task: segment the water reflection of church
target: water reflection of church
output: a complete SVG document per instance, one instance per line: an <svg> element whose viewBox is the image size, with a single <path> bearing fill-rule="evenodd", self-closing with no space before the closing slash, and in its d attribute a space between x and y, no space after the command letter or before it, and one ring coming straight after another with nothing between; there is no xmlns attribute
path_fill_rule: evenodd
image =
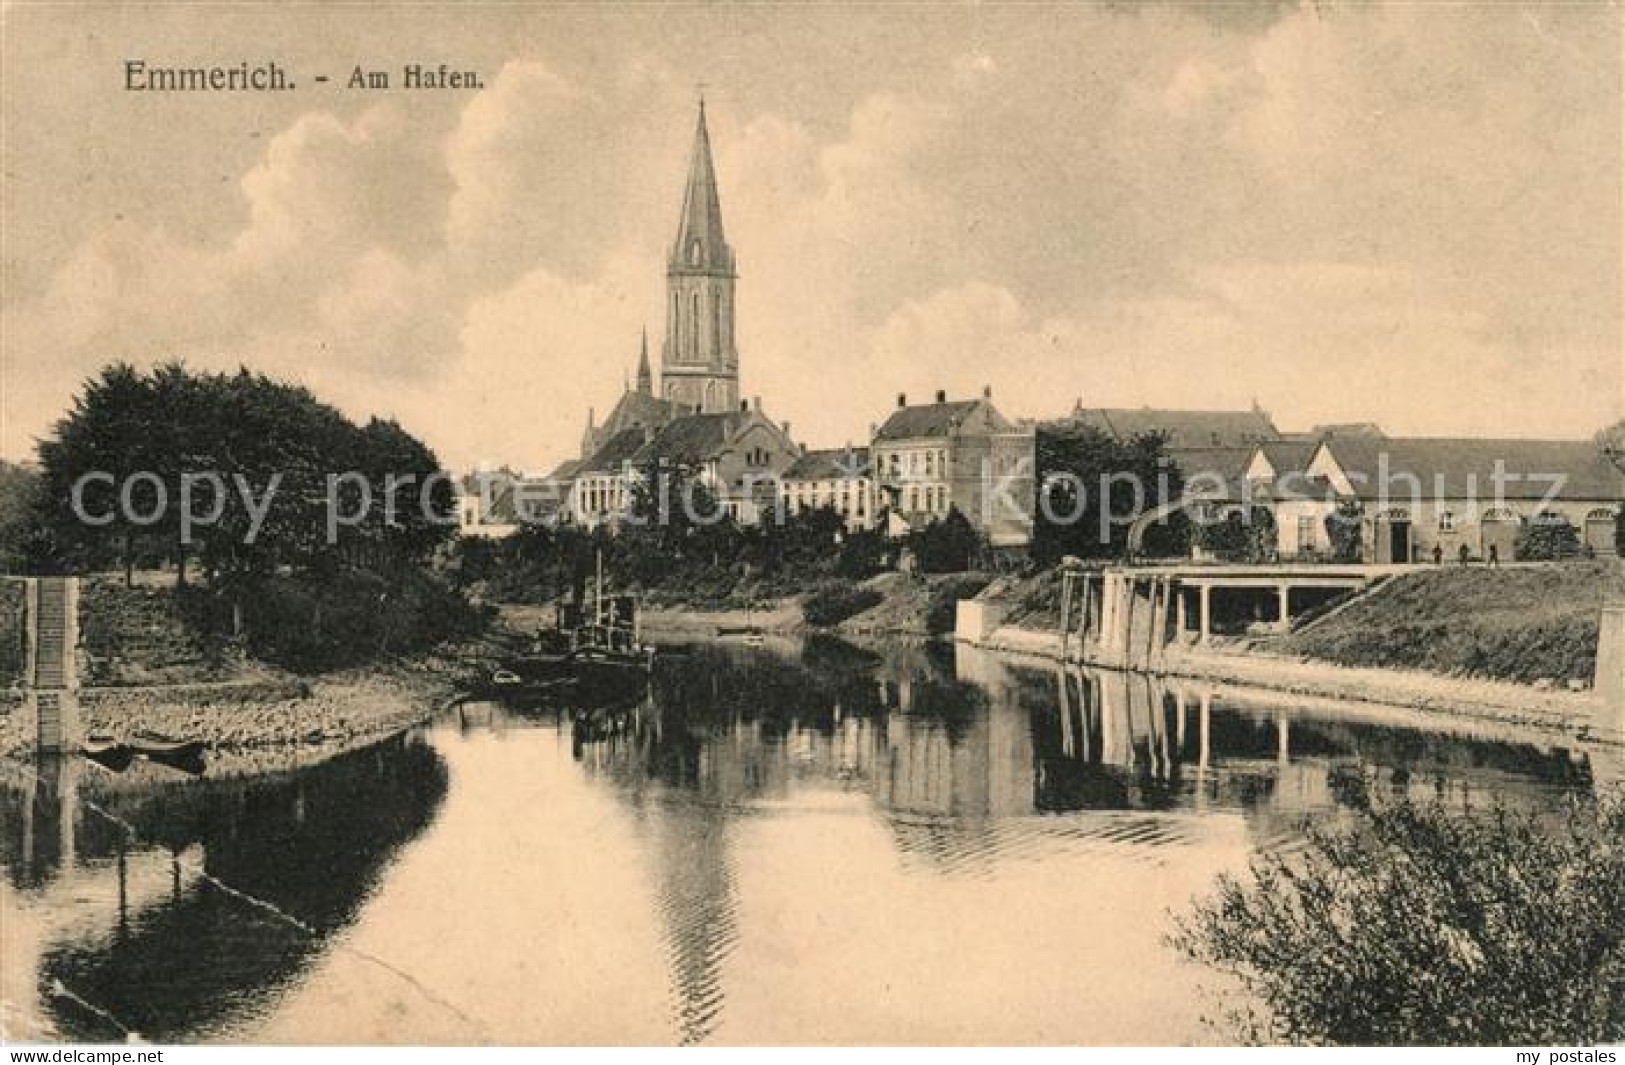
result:
<svg viewBox="0 0 1625 1065"><path fill-rule="evenodd" d="M1209 691L1134 674L1011 667L995 656L967 649L893 648L870 655L842 645L813 643L794 662L770 654L697 648L670 664L647 702L576 736L576 759L627 803L647 832L671 975L674 1021L685 1043L704 1040L720 1021L727 961L739 936L736 870L745 820L845 801L881 816L903 866L931 874L986 869L1020 855L1043 856L1045 839L1083 845L1095 840L1146 855L1201 838L1191 815L1208 811L1240 818L1254 846L1271 847L1295 838L1304 815L1361 806L1377 794L1435 797L1462 808L1589 784L1594 767L1587 756L1526 737L1469 729L1453 734L1421 730L1402 722L1307 712L1289 702L1259 705L1219 698Z"/></svg>

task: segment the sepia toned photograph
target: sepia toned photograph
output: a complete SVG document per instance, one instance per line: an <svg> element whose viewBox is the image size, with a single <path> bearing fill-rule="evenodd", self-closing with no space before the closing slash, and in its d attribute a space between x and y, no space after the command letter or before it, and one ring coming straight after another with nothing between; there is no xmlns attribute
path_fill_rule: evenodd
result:
<svg viewBox="0 0 1625 1065"><path fill-rule="evenodd" d="M1625 20L1618 2L1195 0L1011 3L0 3L0 1040L9 1061L160 1062L267 1045L409 1055L504 1047L1174 1047L1195 1056L1235 1047L1481 1047L1505 1065L1617 1064L1625 1022Z"/></svg>

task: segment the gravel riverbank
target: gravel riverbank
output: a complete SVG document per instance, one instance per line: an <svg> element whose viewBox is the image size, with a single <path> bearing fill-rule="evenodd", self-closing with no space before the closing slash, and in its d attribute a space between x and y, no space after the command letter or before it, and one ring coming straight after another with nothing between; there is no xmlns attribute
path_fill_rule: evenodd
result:
<svg viewBox="0 0 1625 1065"><path fill-rule="evenodd" d="M79 696L82 732L127 737L140 730L174 738L203 740L212 753L238 753L274 748L347 749L425 720L448 702L455 691L447 672L433 665L415 663L325 676L310 681L291 677L209 684L82 689ZM13 693L6 699L0 725L0 755L10 758L32 757L35 725L25 700Z"/></svg>

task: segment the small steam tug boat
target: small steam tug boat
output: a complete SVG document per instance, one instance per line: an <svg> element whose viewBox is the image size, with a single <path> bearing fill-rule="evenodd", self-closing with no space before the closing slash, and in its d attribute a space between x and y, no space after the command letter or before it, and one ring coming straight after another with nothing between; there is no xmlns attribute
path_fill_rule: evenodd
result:
<svg viewBox="0 0 1625 1065"><path fill-rule="evenodd" d="M601 557L597 582L590 605L575 600L558 603L555 627L538 631L527 649L502 661L489 677L488 687L495 694L534 695L557 690L585 703L617 698L623 694L641 692L652 669L656 649L642 641L635 596L604 596Z"/></svg>

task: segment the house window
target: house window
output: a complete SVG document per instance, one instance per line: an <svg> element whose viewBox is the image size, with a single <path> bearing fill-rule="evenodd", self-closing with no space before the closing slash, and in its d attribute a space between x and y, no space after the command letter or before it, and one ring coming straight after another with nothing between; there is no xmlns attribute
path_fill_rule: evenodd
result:
<svg viewBox="0 0 1625 1065"><path fill-rule="evenodd" d="M1455 516L1453 512L1446 510L1438 513L1438 530L1441 532L1450 532L1455 530Z"/></svg>
<svg viewBox="0 0 1625 1065"><path fill-rule="evenodd" d="M1316 523L1314 515L1299 515L1297 525L1298 547L1300 551L1313 551L1315 547Z"/></svg>

